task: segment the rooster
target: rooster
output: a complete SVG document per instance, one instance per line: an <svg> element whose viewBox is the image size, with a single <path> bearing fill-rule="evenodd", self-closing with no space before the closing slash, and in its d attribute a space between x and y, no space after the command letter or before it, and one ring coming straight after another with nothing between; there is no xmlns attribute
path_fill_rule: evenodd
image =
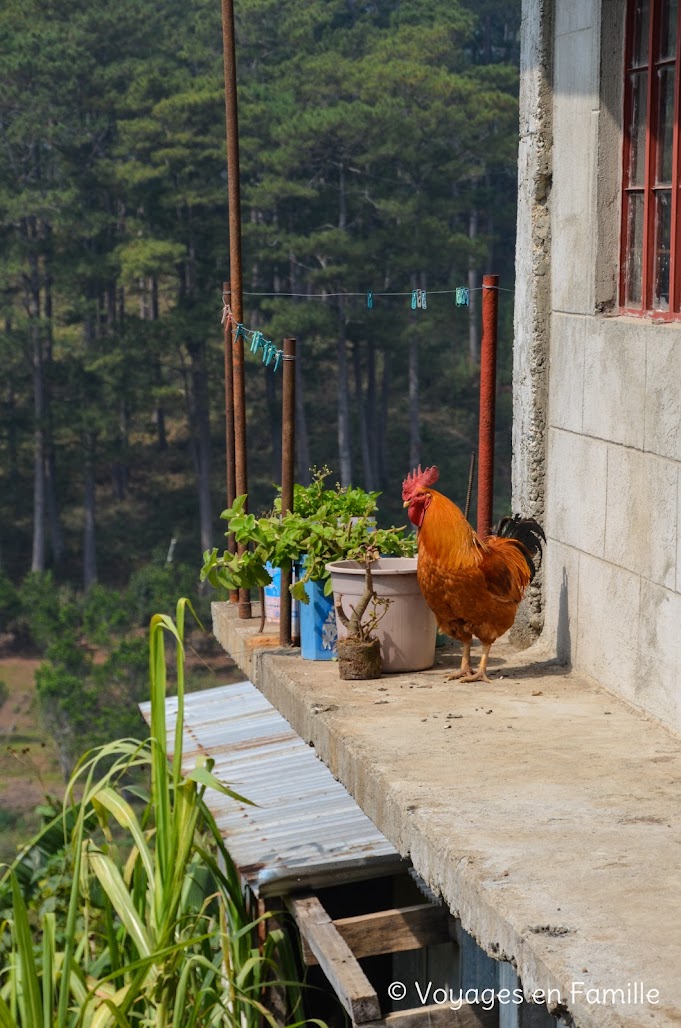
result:
<svg viewBox="0 0 681 1028"><path fill-rule="evenodd" d="M418 531L418 582L424 597L436 616L441 630L462 642L463 652L460 670L449 676L466 682L489 681L486 672L490 646L513 625L520 602L535 573L534 557L541 554L541 540L545 541L544 533L537 521L518 516L503 518L492 534L483 540L472 528L459 508L440 492L432 488L439 479L439 470L434 466L422 471L420 466L403 481L402 497L410 519ZM483 651L477 671L473 673L470 660L471 639L475 635L481 642Z"/></svg>

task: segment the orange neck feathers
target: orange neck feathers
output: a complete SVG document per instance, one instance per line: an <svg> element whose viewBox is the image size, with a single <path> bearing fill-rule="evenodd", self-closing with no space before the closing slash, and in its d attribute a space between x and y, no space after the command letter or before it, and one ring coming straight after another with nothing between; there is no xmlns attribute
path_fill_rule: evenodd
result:
<svg viewBox="0 0 681 1028"><path fill-rule="evenodd" d="M429 555L454 569L479 564L488 549L470 525L459 508L440 492L430 488L431 501L427 507L419 533L419 550L426 549Z"/></svg>

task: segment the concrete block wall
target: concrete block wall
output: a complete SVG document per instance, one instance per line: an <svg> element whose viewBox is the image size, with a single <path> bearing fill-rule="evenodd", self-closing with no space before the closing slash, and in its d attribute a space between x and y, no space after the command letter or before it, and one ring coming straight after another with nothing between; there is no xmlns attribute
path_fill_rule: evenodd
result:
<svg viewBox="0 0 681 1028"><path fill-rule="evenodd" d="M554 311L551 318L546 476L546 528L549 541L545 569L544 640L565 660L681 732L681 437L681 366L675 374L672 365L681 357L681 326L661 326L633 319L572 315Z"/></svg>
<svg viewBox="0 0 681 1028"><path fill-rule="evenodd" d="M612 77L621 74L622 4L604 0L555 0L553 9L552 182L550 205L550 289L544 483L544 517L548 540L544 573L544 641L564 660L681 732L681 325L654 325L649 320L617 316L613 286L617 279L619 224L619 183L621 152L621 91Z"/></svg>

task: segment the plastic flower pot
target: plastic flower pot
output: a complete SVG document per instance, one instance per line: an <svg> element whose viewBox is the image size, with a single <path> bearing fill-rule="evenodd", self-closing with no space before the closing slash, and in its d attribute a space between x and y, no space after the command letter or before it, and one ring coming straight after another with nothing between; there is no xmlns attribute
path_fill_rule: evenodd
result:
<svg viewBox="0 0 681 1028"><path fill-rule="evenodd" d="M272 582L264 588L264 597L265 617L268 622L278 623L280 619L281 573L281 569L273 566L268 561L265 567L272 578ZM292 637L296 637L300 634L299 623L299 612L300 604L295 600L292 604Z"/></svg>
<svg viewBox="0 0 681 1028"><path fill-rule="evenodd" d="M331 660L337 656L337 627L332 595L324 596L324 582L308 581L305 585L305 591L310 603L300 603L300 622L301 656L308 660Z"/></svg>
<svg viewBox="0 0 681 1028"><path fill-rule="evenodd" d="M385 557L374 562L371 567L374 590L379 597L387 597L391 601L375 632L381 646L382 668L383 672L403 672L423 670L433 666L435 655L436 619L423 597L419 588L416 574L417 558ZM331 563L326 566L331 574L335 606L342 596L345 613L349 615L350 609L363 593L365 582L365 568L360 562L344 560ZM337 621L338 639L348 635L343 625Z"/></svg>

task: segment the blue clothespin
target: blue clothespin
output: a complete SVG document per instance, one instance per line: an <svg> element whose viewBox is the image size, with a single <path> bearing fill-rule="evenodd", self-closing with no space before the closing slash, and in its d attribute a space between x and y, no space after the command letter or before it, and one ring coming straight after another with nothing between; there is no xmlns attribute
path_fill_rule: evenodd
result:
<svg viewBox="0 0 681 1028"><path fill-rule="evenodd" d="M274 344L270 341L267 351L265 365L269 366L272 360L276 353L276 348Z"/></svg>
<svg viewBox="0 0 681 1028"><path fill-rule="evenodd" d="M367 307L369 310L373 309L373 294L371 291L367 293Z"/></svg>
<svg viewBox="0 0 681 1028"><path fill-rule="evenodd" d="M276 350L276 357L274 366L273 370L275 373L278 369L283 355L283 350Z"/></svg>
<svg viewBox="0 0 681 1028"><path fill-rule="evenodd" d="M456 307L469 306L470 298L469 289L464 287L457 287L455 294Z"/></svg>
<svg viewBox="0 0 681 1028"><path fill-rule="evenodd" d="M254 331L252 336L250 350L253 353L257 353L258 350L261 344L262 336L262 332L258 331Z"/></svg>
<svg viewBox="0 0 681 1028"><path fill-rule="evenodd" d="M411 309L414 310L417 308L417 295L418 291L413 289L412 293L411 302Z"/></svg>
<svg viewBox="0 0 681 1028"><path fill-rule="evenodd" d="M422 290L421 301L421 306L423 310L427 310L427 295L426 290Z"/></svg>
<svg viewBox="0 0 681 1028"><path fill-rule="evenodd" d="M235 338L235 342L241 338L245 338L245 330L243 324L238 323L236 327Z"/></svg>

